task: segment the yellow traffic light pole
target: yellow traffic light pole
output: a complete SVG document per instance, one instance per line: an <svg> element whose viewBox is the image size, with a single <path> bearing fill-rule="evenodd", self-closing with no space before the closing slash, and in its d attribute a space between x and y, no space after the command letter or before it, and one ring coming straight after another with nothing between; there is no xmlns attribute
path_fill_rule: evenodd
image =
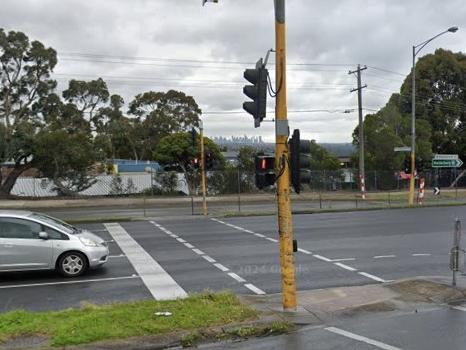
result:
<svg viewBox="0 0 466 350"><path fill-rule="evenodd" d="M280 244L280 259L282 279L282 302L284 310L295 310L297 305L296 292L295 263L293 249L293 231L290 196L289 169L289 156L287 144L289 133L287 117L286 71L286 38L285 15L285 0L274 0L275 9L276 35L276 89L277 93L276 100L276 145L275 160L277 175L277 191L278 213L278 220Z"/></svg>
<svg viewBox="0 0 466 350"><path fill-rule="evenodd" d="M203 215L207 217L208 211L207 212L206 192L206 174L205 159L204 144L203 127L203 123L201 119L200 124L200 143L201 163L200 167L201 169L201 183L203 199Z"/></svg>

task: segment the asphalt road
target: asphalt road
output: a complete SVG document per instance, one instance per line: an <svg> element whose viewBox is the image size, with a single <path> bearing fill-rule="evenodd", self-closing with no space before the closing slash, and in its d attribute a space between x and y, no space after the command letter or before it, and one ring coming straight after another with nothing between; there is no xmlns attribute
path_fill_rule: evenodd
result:
<svg viewBox="0 0 466 350"><path fill-rule="evenodd" d="M316 349L323 350L334 350L338 349L353 350L372 350L376 349L395 350L407 349L412 350L436 350L440 349L461 350L465 348L466 340L466 334L464 330L466 323L466 311L445 306L418 312L414 312L378 317L369 316L356 322L352 320L345 320L334 325L328 325L316 327L306 327L290 334L273 337L259 338L243 342L205 345L199 348L204 349L273 350L289 349L298 350Z"/></svg>
<svg viewBox="0 0 466 350"><path fill-rule="evenodd" d="M6 273L0 274L0 312L22 308L35 311L77 307L85 303L106 303L167 297L208 290L218 291L227 289L242 294L278 293L281 289L276 217L270 216L221 219L187 216L176 218L156 218L143 221L81 225L110 241L110 257L107 265L76 279L65 279L52 272ZM294 216L294 231L299 243L299 250L296 254L296 271L299 291L329 287L361 285L417 276L450 275L448 265L454 221L457 217L466 223L466 207L403 209L342 213L328 213ZM314 349L438 349L444 347L450 349L464 349L465 340L466 312L445 306L417 313L404 313L381 318L337 321L324 327L306 328L290 335L256 340L234 344L215 344L211 348L264 349L307 349L311 341Z"/></svg>
<svg viewBox="0 0 466 350"><path fill-rule="evenodd" d="M368 284L415 276L448 275L449 250L452 242L453 221L456 216L466 221L466 207L408 209L362 212L294 215L294 229L300 250L296 254L296 271L299 290ZM147 256L142 265L159 264L162 276L168 275L185 293L213 290L229 289L239 293L277 293L281 290L276 218L272 216L262 217L232 218L219 220L199 217L189 217L151 221L125 222L118 224L139 246ZM135 256L129 256L122 251L120 241L110 244L110 259L104 268L92 271L77 279L64 279L52 272L9 274L0 274L0 311L20 308L35 310L57 309L79 305L83 302L102 303L150 298L165 287L135 264ZM115 239L107 226L103 224L81 225L92 230L107 240Z"/></svg>

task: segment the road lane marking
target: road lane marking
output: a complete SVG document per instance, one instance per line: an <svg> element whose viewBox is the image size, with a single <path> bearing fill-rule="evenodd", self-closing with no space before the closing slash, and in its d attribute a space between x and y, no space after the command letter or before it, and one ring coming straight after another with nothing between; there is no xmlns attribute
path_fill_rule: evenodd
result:
<svg viewBox="0 0 466 350"><path fill-rule="evenodd" d="M135 241L122 226L117 223L104 223L105 227L124 253L150 292L156 300L167 300L186 297L188 295L184 290L160 265L160 264Z"/></svg>
<svg viewBox="0 0 466 350"><path fill-rule="evenodd" d="M348 271L355 272L359 270L340 262L345 261L352 261L357 259L355 258L351 258L331 259L318 254L313 254L309 251L298 247L298 252L306 254L311 255L315 258L321 260L325 262L333 263L334 265L344 269ZM266 236L262 234L247 230L243 228L223 221L215 218L211 218L211 220L224 225L234 228L243 232L247 232L259 237L278 244L278 240ZM363 272L357 272L360 274L373 280L380 282L388 282L383 279L373 275ZM394 255L386 256L379 256L373 258L382 258L395 257Z"/></svg>
<svg viewBox="0 0 466 350"><path fill-rule="evenodd" d="M381 255L377 256L372 257L375 259L390 258L394 258L397 256L395 255Z"/></svg>
<svg viewBox="0 0 466 350"><path fill-rule="evenodd" d="M241 283L245 282L247 281L235 273L231 272L229 273L228 274L228 275L236 280Z"/></svg>
<svg viewBox="0 0 466 350"><path fill-rule="evenodd" d="M365 272L359 272L357 273L361 275L369 278L379 282L387 282L387 280L385 280L376 276L370 274Z"/></svg>
<svg viewBox="0 0 466 350"><path fill-rule="evenodd" d="M334 327L326 327L325 330L342 336L356 340L362 342L375 346L381 349L388 350L402 350L401 348L395 347L363 336L353 333Z"/></svg>
<svg viewBox="0 0 466 350"><path fill-rule="evenodd" d="M323 256L316 254L315 254L312 256L320 260L327 262L332 262L332 260Z"/></svg>
<svg viewBox="0 0 466 350"><path fill-rule="evenodd" d="M193 249L194 247L192 244L188 243L184 243L184 245L188 248Z"/></svg>
<svg viewBox="0 0 466 350"><path fill-rule="evenodd" d="M264 291L258 288L252 284L251 284L247 283L249 284L244 284L245 287L249 289L255 293L259 295L263 295L266 294Z"/></svg>
<svg viewBox="0 0 466 350"><path fill-rule="evenodd" d="M229 271L229 269L223 265L219 263L214 263L213 265L222 271L225 272Z"/></svg>
<svg viewBox="0 0 466 350"><path fill-rule="evenodd" d="M206 260L211 263L215 263L216 261L216 260L207 255L201 255L203 256L200 256Z"/></svg>
<svg viewBox="0 0 466 350"><path fill-rule="evenodd" d="M119 254L121 255L109 255L108 258L118 258L125 257L125 255L123 254Z"/></svg>
<svg viewBox="0 0 466 350"><path fill-rule="evenodd" d="M431 256L431 254L429 253L413 253L412 256Z"/></svg>
<svg viewBox="0 0 466 350"><path fill-rule="evenodd" d="M0 286L0 289L21 288L28 287L38 287L45 286L60 285L73 284L84 283L101 282L114 281L130 279L138 279L141 277L136 275L119 277L107 278L94 279L78 280L58 282L50 282L38 283L26 284L12 285Z"/></svg>
<svg viewBox="0 0 466 350"><path fill-rule="evenodd" d="M187 243L184 239L180 238L176 238L177 241L181 243Z"/></svg>
<svg viewBox="0 0 466 350"><path fill-rule="evenodd" d="M454 306L451 308L457 310L461 311L466 312L466 307L458 306Z"/></svg>
<svg viewBox="0 0 466 350"><path fill-rule="evenodd" d="M232 272L227 272L231 270L221 264L216 262L216 260L195 247L195 246L184 240L184 246L190 245L192 251L199 255L204 259L223 272L226 272L228 276L234 279L253 292L260 295L266 294L264 291L250 283L249 283L243 278L237 274ZM155 222L154 221L150 221L152 224L167 234L167 235L172 236L171 232ZM238 227L234 227L237 229L242 229ZM176 240L180 242L180 238ZM217 221L219 220L214 220Z"/></svg>
<svg viewBox="0 0 466 350"><path fill-rule="evenodd" d="M337 262L335 263L334 264L344 269L351 271L356 271L358 270L350 266L346 265L342 263Z"/></svg>

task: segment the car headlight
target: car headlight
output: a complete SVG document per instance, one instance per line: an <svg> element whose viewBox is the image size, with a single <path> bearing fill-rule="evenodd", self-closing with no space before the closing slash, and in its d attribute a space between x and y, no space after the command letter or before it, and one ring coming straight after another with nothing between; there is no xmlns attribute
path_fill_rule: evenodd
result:
<svg viewBox="0 0 466 350"><path fill-rule="evenodd" d="M98 247L98 243L97 243L94 241L88 238L84 237L79 237L80 241L86 246L93 247Z"/></svg>

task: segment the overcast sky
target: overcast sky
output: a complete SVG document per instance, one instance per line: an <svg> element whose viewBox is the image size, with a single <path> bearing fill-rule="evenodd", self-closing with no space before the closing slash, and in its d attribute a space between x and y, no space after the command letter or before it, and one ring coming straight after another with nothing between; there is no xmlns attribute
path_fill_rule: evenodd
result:
<svg viewBox="0 0 466 350"><path fill-rule="evenodd" d="M273 0L221 0L201 6L201 0L1 0L0 25L7 30L23 31L32 39L38 40L58 51L60 59L54 73L62 88L71 78L87 80L103 77L112 93L119 93L128 102L138 93L151 90L162 91L177 89L193 96L202 109L205 131L208 136L261 135L267 142L274 139L273 123L263 123L261 128L254 129L252 116L242 111L242 102L246 99L242 93L244 71L275 45ZM444 35L433 42L422 51L422 56L440 47L456 51L466 51L466 5L463 0L287 0L288 102L291 129L299 128L304 136L322 142L349 142L357 120L357 94L348 91L357 85L355 76L347 73L359 64L369 66L363 73L363 82L369 86L363 92L363 104L366 114L383 106L392 92L397 92L411 65L411 47L452 26L460 26L458 33ZM275 101L269 98L269 109L273 110ZM273 56L268 68L273 75ZM350 108L351 113L342 113ZM274 118L271 112L267 118Z"/></svg>

